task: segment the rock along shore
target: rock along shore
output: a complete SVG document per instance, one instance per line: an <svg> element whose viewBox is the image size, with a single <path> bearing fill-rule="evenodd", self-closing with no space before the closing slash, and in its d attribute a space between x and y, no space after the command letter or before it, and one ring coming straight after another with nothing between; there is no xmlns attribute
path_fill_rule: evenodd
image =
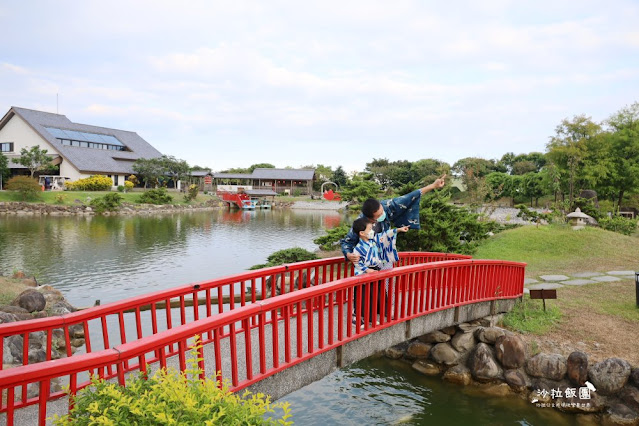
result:
<svg viewBox="0 0 639 426"><path fill-rule="evenodd" d="M502 317L495 316L468 323L464 323L427 334L387 349L384 356L393 359L398 359L411 364L417 372L430 376L441 376L444 381L460 385L475 386L489 396L503 396L516 394L542 409L552 408L583 417L579 419L591 423L607 425L639 425L639 368L620 358L610 358L591 365L585 352L575 351L567 357L558 354L546 353L530 354L523 340L516 334L495 325Z"/></svg>

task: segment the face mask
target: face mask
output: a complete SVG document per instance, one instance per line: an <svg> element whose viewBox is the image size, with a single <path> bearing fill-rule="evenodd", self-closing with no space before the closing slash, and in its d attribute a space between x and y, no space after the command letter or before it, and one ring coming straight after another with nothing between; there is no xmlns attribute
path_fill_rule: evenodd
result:
<svg viewBox="0 0 639 426"><path fill-rule="evenodd" d="M372 230L370 230L367 234L367 238L369 239L373 239L375 235L374 231Z"/></svg>
<svg viewBox="0 0 639 426"><path fill-rule="evenodd" d="M383 222L386 218L386 213L384 210L382 214L377 220L379 222Z"/></svg>

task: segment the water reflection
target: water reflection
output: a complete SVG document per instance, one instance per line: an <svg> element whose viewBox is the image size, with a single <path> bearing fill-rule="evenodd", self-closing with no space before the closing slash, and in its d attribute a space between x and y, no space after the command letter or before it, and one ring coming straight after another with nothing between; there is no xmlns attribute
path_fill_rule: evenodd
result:
<svg viewBox="0 0 639 426"><path fill-rule="evenodd" d="M252 265L265 262L267 256L276 250L298 246L312 251L318 247L311 241L326 230L345 219L340 213L289 210L241 211L215 210L211 211L142 216L36 217L5 216L0 218L0 271L6 275L18 268L36 276L40 282L53 284L65 294L72 304L89 307L98 298L103 303L193 282L207 280L244 271Z"/></svg>
<svg viewBox="0 0 639 426"><path fill-rule="evenodd" d="M577 424L574 416L560 413L550 408L539 408L515 395L508 397L490 397L473 392L472 386L467 388L442 382L440 377L427 377L414 371L410 365L400 361L393 361L382 358L368 358L336 372L281 399L291 403L295 424L312 425L339 424L414 425L571 425Z"/></svg>

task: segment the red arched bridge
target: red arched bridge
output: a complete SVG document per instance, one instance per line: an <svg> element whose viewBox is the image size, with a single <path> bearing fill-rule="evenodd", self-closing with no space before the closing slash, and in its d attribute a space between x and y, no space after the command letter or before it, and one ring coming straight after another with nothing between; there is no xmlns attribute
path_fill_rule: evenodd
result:
<svg viewBox="0 0 639 426"><path fill-rule="evenodd" d="M69 407L68 395L61 390L66 385L72 394L89 385L90 374L124 384L129 373L173 365L184 372L188 353L197 337L204 343L199 349L199 366L206 377L229 381L233 390L246 389L265 391L276 398L322 377L337 368L412 337L442 327L510 309L515 299L523 295L525 263L491 260L473 260L468 256L438 253L404 252L395 269L353 277L353 269L342 257L297 263L268 268L157 292L60 316L0 325L0 357L4 358L3 349L21 353L22 365L0 369L0 421L6 425L44 424L54 413L63 414ZM379 322L356 327L351 321L358 316L379 318ZM387 280L388 296L383 303L377 303L378 288ZM354 291L360 291L370 303L354 302ZM39 349L44 358L36 361L30 352ZM277 377L287 375L286 379L278 382ZM42 343L34 347L36 336ZM80 346L74 354L72 346Z"/></svg>

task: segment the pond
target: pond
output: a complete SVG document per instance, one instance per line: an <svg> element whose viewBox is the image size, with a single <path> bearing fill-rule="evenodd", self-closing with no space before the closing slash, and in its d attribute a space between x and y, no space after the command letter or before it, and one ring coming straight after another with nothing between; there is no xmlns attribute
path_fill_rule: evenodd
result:
<svg viewBox="0 0 639 426"><path fill-rule="evenodd" d="M124 216L36 217L0 216L0 272L8 276L15 270L24 270L27 274L36 276L38 282L51 284L63 292L71 304L82 307L92 306L97 299L103 304L129 297L191 283L243 272L253 265L264 263L269 254L284 248L301 247L311 251L318 249L312 240L323 234L325 229L339 225L344 219L340 213L328 211L287 210L247 211L219 210L146 216Z"/></svg>
<svg viewBox="0 0 639 426"><path fill-rule="evenodd" d="M265 262L267 256L278 250L297 246L310 250L316 249L313 239L348 219L343 214L327 211L276 210L268 211L239 211L216 210L210 211L141 216L79 217L32 217L0 216L0 272L7 276L14 270L22 270L35 275L40 283L49 283L62 291L70 302L77 306L91 306L97 298L103 303L195 282L243 272L252 265ZM517 398L489 398L417 373L407 364L382 358L369 358L332 374L283 398L292 403L295 424L309 425L340 424L444 424L457 425L480 424L544 425L553 424L573 424L574 417L559 414L552 409L539 408Z"/></svg>

